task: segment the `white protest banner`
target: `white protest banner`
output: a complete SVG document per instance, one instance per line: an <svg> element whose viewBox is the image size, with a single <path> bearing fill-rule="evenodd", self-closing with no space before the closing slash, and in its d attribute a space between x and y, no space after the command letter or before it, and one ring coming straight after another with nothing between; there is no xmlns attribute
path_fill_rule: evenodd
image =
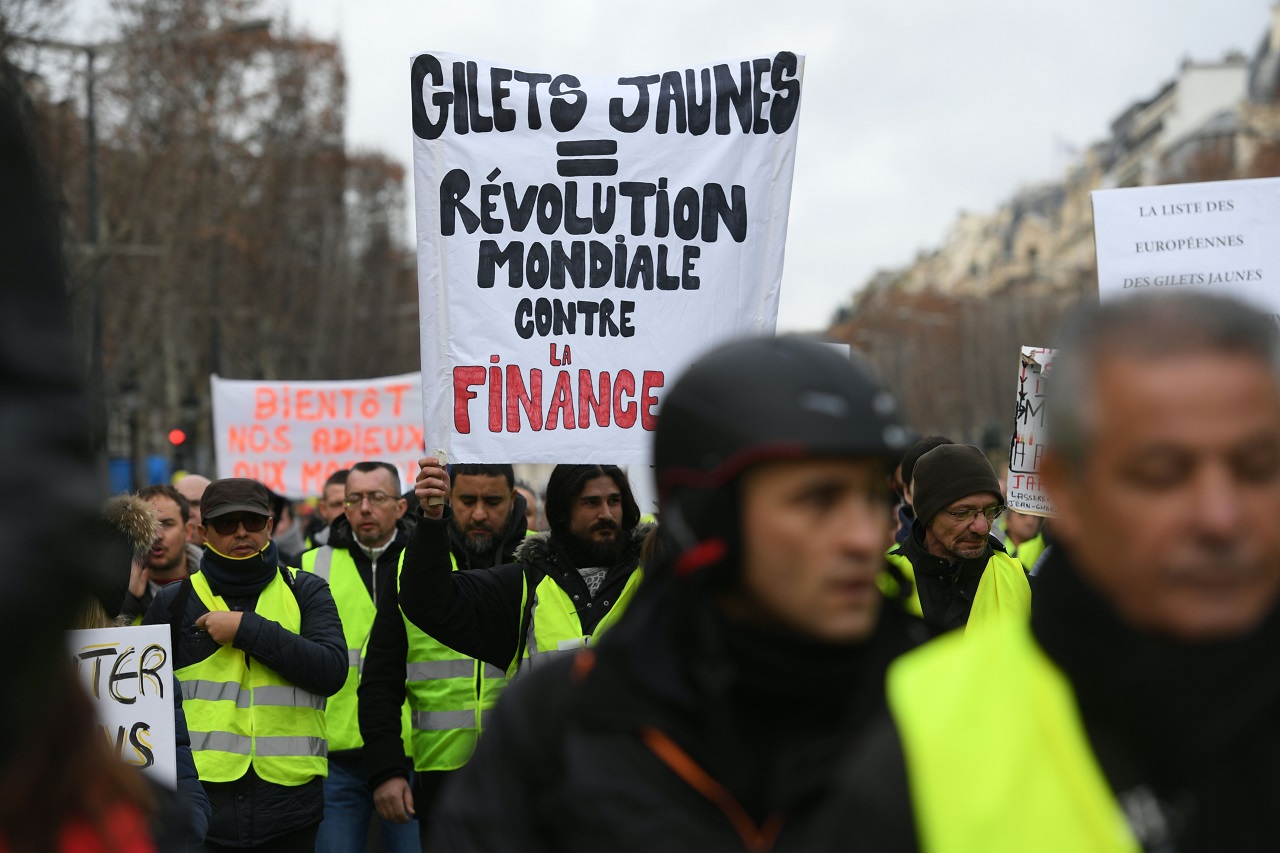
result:
<svg viewBox="0 0 1280 853"><path fill-rule="evenodd" d="M1040 482L1039 469L1045 446L1045 410L1047 385L1055 350L1041 347L1021 347L1015 417L1015 429L1010 450L1006 503L1010 508L1022 513L1052 517L1054 509Z"/></svg>
<svg viewBox="0 0 1280 853"><path fill-rule="evenodd" d="M176 787L174 682L169 627L162 625L68 631L68 643L82 683L94 706L103 736L114 753L129 765L135 766L172 788Z"/></svg>
<svg viewBox="0 0 1280 853"><path fill-rule="evenodd" d="M362 461L386 461L401 471L402 487L413 482L424 447L421 419L421 377L416 373L382 378L347 381L281 382L210 379L218 478L241 477L254 478L278 493L294 499L320 494L328 475Z"/></svg>
<svg viewBox="0 0 1280 853"><path fill-rule="evenodd" d="M1280 222L1280 178L1257 179L1101 190L1092 193L1100 300L1104 302L1130 294L1192 289L1234 296L1271 315L1280 315L1280 244L1273 233Z"/></svg>
<svg viewBox="0 0 1280 853"><path fill-rule="evenodd" d="M698 354L728 337L774 332L782 271L804 57L783 52L738 60L609 77L577 75L563 66L545 73L448 53L423 53L410 62L426 442L456 461L649 464L650 437L662 392Z"/></svg>

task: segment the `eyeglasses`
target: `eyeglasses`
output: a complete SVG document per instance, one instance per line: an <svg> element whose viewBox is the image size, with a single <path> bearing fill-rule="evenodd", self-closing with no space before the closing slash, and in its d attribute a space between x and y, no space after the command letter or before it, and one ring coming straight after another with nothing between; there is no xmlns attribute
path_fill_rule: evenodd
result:
<svg viewBox="0 0 1280 853"><path fill-rule="evenodd" d="M388 502L396 499L396 497L379 491L367 493L354 493L348 496L344 499L343 504L346 508L354 508L362 505L366 498L373 507L385 505Z"/></svg>
<svg viewBox="0 0 1280 853"><path fill-rule="evenodd" d="M947 513L957 521L963 523L967 523L972 520L980 513L985 517L988 522L993 522L1001 516L1005 511L1007 507L1003 505L994 505L981 509L968 509L957 511L946 509L942 510Z"/></svg>
<svg viewBox="0 0 1280 853"><path fill-rule="evenodd" d="M228 536L235 533L242 523L247 532L258 532L264 529L269 517L255 514L243 514L235 515L220 516L206 521L219 535Z"/></svg>

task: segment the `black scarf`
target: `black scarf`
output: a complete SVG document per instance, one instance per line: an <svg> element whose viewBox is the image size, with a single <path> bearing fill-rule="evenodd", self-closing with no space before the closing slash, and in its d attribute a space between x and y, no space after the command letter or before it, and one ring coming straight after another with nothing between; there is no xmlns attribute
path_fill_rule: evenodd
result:
<svg viewBox="0 0 1280 853"><path fill-rule="evenodd" d="M992 537L988 536L988 544L980 557L952 561L930 554L925 543L925 528L918 519L913 524L909 537L899 550L909 559L915 572L915 581L919 599L926 623L936 632L962 627L967 623L979 583L995 548L1000 547Z"/></svg>
<svg viewBox="0 0 1280 853"><path fill-rule="evenodd" d="M911 646L902 614L885 601L874 634L859 643L829 644L783 629L752 624L729 618L718 608L708 608L672 628L682 647L690 650L688 670L701 719L701 736L713 774L730 789L757 820L819 791L827 783L835 759L872 716L884 710L884 677L889 661Z"/></svg>
<svg viewBox="0 0 1280 853"><path fill-rule="evenodd" d="M201 572L205 574L214 593L224 597L255 596L271 582L279 569L276 544L272 541L261 551L247 558L237 559L224 556L206 545L201 564Z"/></svg>
<svg viewBox="0 0 1280 853"><path fill-rule="evenodd" d="M825 717L852 694L856 687L856 678L868 653L868 643L833 644L817 641L783 629L760 626L730 619L717 610L708 614L718 624L712 630L722 638L725 659L734 667L735 675L731 689L743 710L761 711L764 718L774 717L772 711L780 711L795 704L816 709L819 716Z"/></svg>
<svg viewBox="0 0 1280 853"><path fill-rule="evenodd" d="M1038 580L1031 624L1037 640L1072 682L1088 734L1111 786L1120 796L1141 786L1150 789L1172 812L1176 851L1274 849L1280 826L1280 706L1280 607L1249 635L1224 641L1191 644L1135 631L1077 574L1065 549L1057 545Z"/></svg>
<svg viewBox="0 0 1280 853"><path fill-rule="evenodd" d="M934 555L928 549L926 543L926 531L924 525L917 520L913 522L906 541L902 543L901 550L908 557L917 575L924 575L944 579L960 579L982 574L993 553L993 539L989 535L987 546L978 558L961 558L954 561Z"/></svg>
<svg viewBox="0 0 1280 853"><path fill-rule="evenodd" d="M745 623L728 617L713 601L716 585L703 578L675 579L660 557L622 620L606 634L596 650L600 660L591 677L589 695L581 709L591 727L629 731L652 724L668 734L700 765L732 792L757 822L818 794L828 783L836 761L869 720L885 713L884 672L891 659L924 639L922 626L885 601L874 634L862 643L826 644L783 629Z"/></svg>

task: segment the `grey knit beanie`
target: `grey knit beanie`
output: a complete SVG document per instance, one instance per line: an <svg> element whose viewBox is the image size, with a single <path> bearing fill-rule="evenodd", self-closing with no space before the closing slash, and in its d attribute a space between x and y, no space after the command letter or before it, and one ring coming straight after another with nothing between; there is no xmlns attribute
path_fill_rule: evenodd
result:
<svg viewBox="0 0 1280 853"><path fill-rule="evenodd" d="M916 464L913 475L914 507L918 519L927 526L938 512L955 501L976 494L994 493L1002 504L1004 499L997 476L985 454L977 446L950 444L940 446L923 455Z"/></svg>

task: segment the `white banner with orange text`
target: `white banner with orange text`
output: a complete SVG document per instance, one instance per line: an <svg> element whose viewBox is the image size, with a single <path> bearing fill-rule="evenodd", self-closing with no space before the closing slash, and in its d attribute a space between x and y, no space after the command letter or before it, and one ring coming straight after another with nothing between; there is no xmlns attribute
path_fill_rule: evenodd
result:
<svg viewBox="0 0 1280 853"><path fill-rule="evenodd" d="M413 483L424 447L420 374L415 373L381 378L344 381L279 382L223 379L215 375L211 377L217 478L242 477L257 479L273 491L293 499L321 494L328 475L362 461L385 461L398 467L404 489Z"/></svg>

